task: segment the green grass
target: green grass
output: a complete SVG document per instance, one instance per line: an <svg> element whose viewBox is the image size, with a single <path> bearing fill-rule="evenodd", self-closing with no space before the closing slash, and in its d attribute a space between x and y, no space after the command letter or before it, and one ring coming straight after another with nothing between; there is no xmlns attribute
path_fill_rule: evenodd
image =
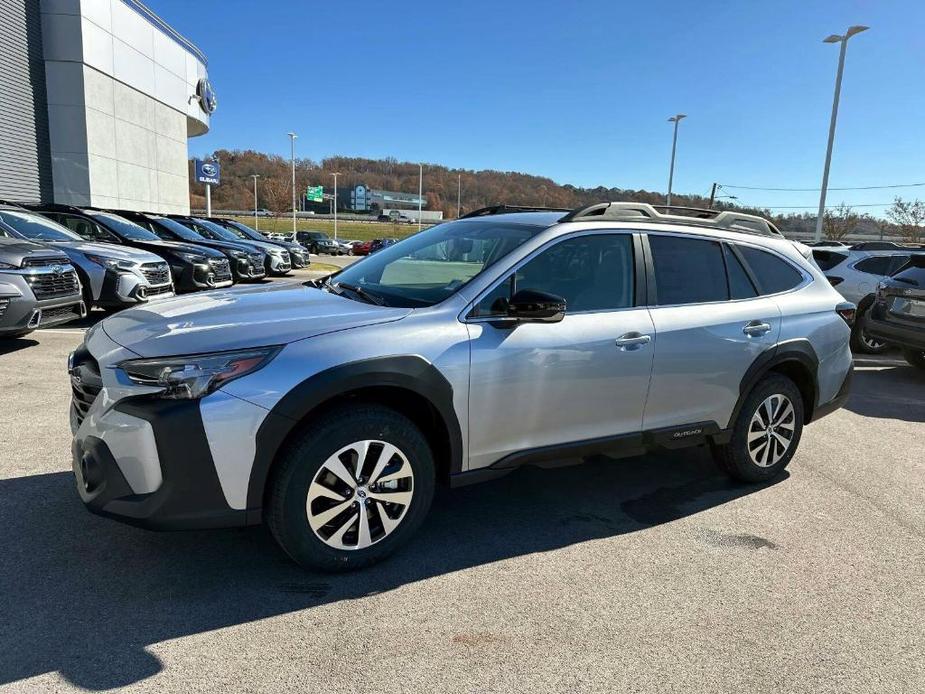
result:
<svg viewBox="0 0 925 694"><path fill-rule="evenodd" d="M401 239L417 233L417 225L370 222L344 221L338 220L338 238L354 240L371 240L377 238L396 238ZM261 217L259 221L259 230L263 232L292 233L292 217L275 217L271 218ZM297 219L297 229L323 231L333 238L334 232L333 220L325 219ZM254 227L254 220L253 216L232 217L249 226Z"/></svg>

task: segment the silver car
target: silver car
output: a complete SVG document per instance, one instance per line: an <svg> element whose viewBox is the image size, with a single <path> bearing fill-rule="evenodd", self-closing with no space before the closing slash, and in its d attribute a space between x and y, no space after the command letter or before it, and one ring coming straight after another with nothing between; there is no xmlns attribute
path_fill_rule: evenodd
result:
<svg viewBox="0 0 925 694"><path fill-rule="evenodd" d="M594 455L629 456L655 449L708 445L722 469L736 479L759 483L779 475L795 454L805 425L840 407L847 397L852 369L849 335L853 311L801 249L762 219L728 212L684 211L632 203L604 203L569 212L518 212L492 207L410 237L314 284L237 288L130 309L98 323L70 358L74 467L79 495L91 511L150 528L238 526L266 522L290 556L303 565L337 571L371 564L406 542L425 518L437 484L463 485L500 476L525 465L550 466Z"/></svg>

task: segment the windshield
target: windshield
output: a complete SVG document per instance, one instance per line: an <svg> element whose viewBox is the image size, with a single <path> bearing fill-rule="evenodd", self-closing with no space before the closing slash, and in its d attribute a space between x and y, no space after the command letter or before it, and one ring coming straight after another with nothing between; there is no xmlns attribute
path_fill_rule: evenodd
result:
<svg viewBox="0 0 925 694"><path fill-rule="evenodd" d="M195 219L196 227L201 227L212 233L212 238L234 241L238 241L241 239L235 233L211 221L199 219Z"/></svg>
<svg viewBox="0 0 925 694"><path fill-rule="evenodd" d="M225 228L239 236L239 238L247 238L255 240L266 240L266 237L259 232L237 221L229 221L230 226Z"/></svg>
<svg viewBox="0 0 925 694"><path fill-rule="evenodd" d="M192 242L200 242L204 240L204 237L178 221L169 218L161 217L155 217L154 220L163 227L167 229L176 236L184 240Z"/></svg>
<svg viewBox="0 0 925 694"><path fill-rule="evenodd" d="M1 210L0 219L14 229L18 234L27 239L37 241L83 241L81 237L58 224L39 215L8 210Z"/></svg>
<svg viewBox="0 0 925 694"><path fill-rule="evenodd" d="M156 235L140 226L124 218L114 214L94 212L87 212L94 219L126 239L137 241L158 241L160 240Z"/></svg>
<svg viewBox="0 0 925 694"><path fill-rule="evenodd" d="M388 247L346 268L333 279L334 284L343 283L355 286L393 306L408 307L421 307L433 305L446 299L477 275L547 227L491 221L458 221L435 226Z"/></svg>

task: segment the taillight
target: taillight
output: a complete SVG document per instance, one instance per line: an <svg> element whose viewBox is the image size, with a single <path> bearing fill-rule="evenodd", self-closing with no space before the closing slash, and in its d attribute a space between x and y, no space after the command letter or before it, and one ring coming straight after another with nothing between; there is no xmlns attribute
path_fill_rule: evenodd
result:
<svg viewBox="0 0 925 694"><path fill-rule="evenodd" d="M827 278L830 283L833 287L838 285L842 283L844 279L840 277L831 276L827 277Z"/></svg>
<svg viewBox="0 0 925 694"><path fill-rule="evenodd" d="M844 302L837 305L835 309L839 316L845 321L848 326L852 326L854 324L856 317L856 306L852 303L848 302Z"/></svg>

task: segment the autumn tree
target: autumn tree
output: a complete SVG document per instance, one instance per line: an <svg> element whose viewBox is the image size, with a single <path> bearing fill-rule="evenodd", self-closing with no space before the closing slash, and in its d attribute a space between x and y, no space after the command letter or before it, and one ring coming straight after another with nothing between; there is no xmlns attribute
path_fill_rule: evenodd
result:
<svg viewBox="0 0 925 694"><path fill-rule="evenodd" d="M823 232L827 239L840 241L846 238L849 234L855 230L860 220L860 215L854 212L851 207L842 202L841 204L834 208L827 209L824 214L823 221Z"/></svg>
<svg viewBox="0 0 925 694"><path fill-rule="evenodd" d="M291 209L292 202L291 197L291 184L289 179L273 177L263 180L262 185L263 197L266 201L269 208L274 212L281 215L285 213Z"/></svg>
<svg viewBox="0 0 925 694"><path fill-rule="evenodd" d="M920 237L923 223L925 223L925 203L917 199L908 202L900 197L896 197L893 204L886 212L887 218L898 227L901 234L906 241L917 242Z"/></svg>

